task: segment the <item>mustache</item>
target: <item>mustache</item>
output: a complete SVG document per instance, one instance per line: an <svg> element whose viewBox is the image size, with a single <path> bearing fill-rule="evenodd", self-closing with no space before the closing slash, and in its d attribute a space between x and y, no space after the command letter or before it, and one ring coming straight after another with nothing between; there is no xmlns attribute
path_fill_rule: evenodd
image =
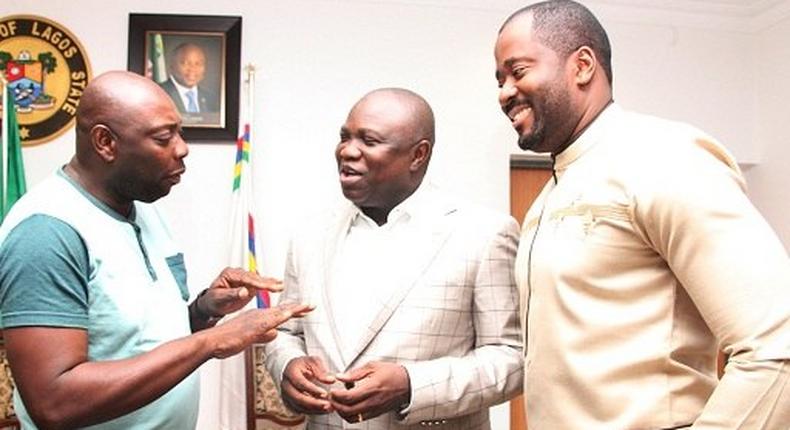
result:
<svg viewBox="0 0 790 430"><path fill-rule="evenodd" d="M531 108L532 104L525 98L514 98L509 99L506 103L502 105L501 109L505 115L509 115L512 109L520 105L524 105Z"/></svg>

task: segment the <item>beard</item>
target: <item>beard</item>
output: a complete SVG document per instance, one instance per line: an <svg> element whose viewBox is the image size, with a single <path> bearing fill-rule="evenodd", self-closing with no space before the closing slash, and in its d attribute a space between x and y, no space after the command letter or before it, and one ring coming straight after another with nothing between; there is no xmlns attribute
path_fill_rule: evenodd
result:
<svg viewBox="0 0 790 430"><path fill-rule="evenodd" d="M126 202L139 201L147 203L153 202L165 196L170 192L172 185L162 180L158 177L147 172L129 171L122 171L115 174L111 181L111 188L115 196L121 200Z"/></svg>
<svg viewBox="0 0 790 430"><path fill-rule="evenodd" d="M573 130L564 130L569 118L572 107L569 91L565 87L563 81L559 78L527 97L526 104L532 108L533 120L531 127L519 134L517 142L520 149L542 153L547 152L554 154L558 153L567 146L568 142L556 136L565 136L570 134Z"/></svg>
<svg viewBox="0 0 790 430"><path fill-rule="evenodd" d="M541 152L535 148L540 146L545 139L545 128L543 122L539 121L540 122L534 122L531 128L525 132L519 135L517 142L519 147L523 150L528 151Z"/></svg>

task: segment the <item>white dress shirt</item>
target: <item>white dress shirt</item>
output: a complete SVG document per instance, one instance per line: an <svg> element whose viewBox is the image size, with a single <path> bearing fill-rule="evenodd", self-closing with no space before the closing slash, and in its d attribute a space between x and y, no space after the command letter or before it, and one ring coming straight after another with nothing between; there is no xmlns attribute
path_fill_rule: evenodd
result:
<svg viewBox="0 0 790 430"><path fill-rule="evenodd" d="M391 211L385 224L379 226L359 209L353 218L338 255L335 276L334 288L331 292L334 314L343 333L348 335L343 337L344 348L352 349L363 335L366 329L359 321L370 321L388 301L399 285L398 276L403 268L396 263L413 251L410 247L414 242L410 238L417 233L414 210L419 205L421 187Z"/></svg>
<svg viewBox="0 0 790 430"><path fill-rule="evenodd" d="M180 98L186 111L191 113L199 113L200 111L199 94L197 86L187 87L181 85L171 74L170 78L177 90ZM195 109L194 112L189 112L189 105L190 103L188 95L189 91L193 93Z"/></svg>

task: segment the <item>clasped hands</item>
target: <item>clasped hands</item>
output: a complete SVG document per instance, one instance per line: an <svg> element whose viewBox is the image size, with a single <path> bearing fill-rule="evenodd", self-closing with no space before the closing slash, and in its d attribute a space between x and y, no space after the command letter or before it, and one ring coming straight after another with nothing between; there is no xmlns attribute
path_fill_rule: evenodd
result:
<svg viewBox="0 0 790 430"><path fill-rule="evenodd" d="M394 363L375 361L367 363L363 366L347 372L333 375L327 372L326 367L319 357L307 356L293 359L287 365L283 375L282 388L283 400L292 410L307 414L323 414L335 412L348 422L353 423L373 418L385 413L396 410L410 401L410 383L408 374L404 366ZM336 387L325 388L339 381L345 388Z"/></svg>

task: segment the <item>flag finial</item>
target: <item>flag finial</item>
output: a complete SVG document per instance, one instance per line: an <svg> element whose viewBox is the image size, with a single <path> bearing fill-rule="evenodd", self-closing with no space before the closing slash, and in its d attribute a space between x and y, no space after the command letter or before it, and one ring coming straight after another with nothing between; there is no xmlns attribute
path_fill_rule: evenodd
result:
<svg viewBox="0 0 790 430"><path fill-rule="evenodd" d="M246 77L245 82L249 83L253 80L256 69L255 65L251 63L248 63L244 68L245 74L246 72Z"/></svg>

